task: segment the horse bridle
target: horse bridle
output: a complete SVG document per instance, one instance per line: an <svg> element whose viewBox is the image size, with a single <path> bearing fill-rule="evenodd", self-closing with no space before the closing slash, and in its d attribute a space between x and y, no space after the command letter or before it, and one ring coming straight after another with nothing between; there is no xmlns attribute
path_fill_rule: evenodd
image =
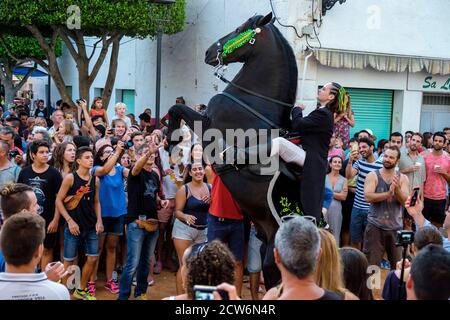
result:
<svg viewBox="0 0 450 320"><path fill-rule="evenodd" d="M278 104L284 107L288 107L290 108L294 107L294 104L290 104L276 99L272 98L266 96L245 88L232 82L224 77L223 73L219 72L223 69L227 67L223 63L223 50L220 49L221 45L220 40L217 44L217 54L216 59L218 63L215 67L214 75L223 82L251 95L258 97L270 102ZM261 33L261 28L254 28L253 31L255 35ZM257 41L253 38L247 42L252 45Z"/></svg>
<svg viewBox="0 0 450 320"><path fill-rule="evenodd" d="M224 77L223 73L219 72L226 67L223 63L223 50L220 49L221 43L217 41L217 55L216 59L218 63L215 67L214 75L223 82L251 95L255 96L270 102L275 103L284 107L292 108L294 105L271 98L248 89L236 84L229 80ZM256 116L258 118L266 123L271 127L276 129L280 129L281 136L287 135L289 131L288 130L277 125L250 106L239 99L230 94L226 92L222 92L221 95L223 95L237 103L249 112ZM255 29L255 34L260 33L262 29ZM249 42L252 46L255 42L254 38Z"/></svg>

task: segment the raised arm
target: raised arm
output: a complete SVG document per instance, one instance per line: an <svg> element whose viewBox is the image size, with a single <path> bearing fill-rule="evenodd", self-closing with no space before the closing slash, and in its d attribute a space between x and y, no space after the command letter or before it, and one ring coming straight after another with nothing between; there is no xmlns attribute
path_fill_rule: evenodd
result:
<svg viewBox="0 0 450 320"><path fill-rule="evenodd" d="M120 158L124 147L124 143L122 141L118 141L117 144L115 151L109 158L106 163L102 166L101 167L97 167L94 173L94 175L100 177L109 174L116 164L117 162Z"/></svg>
<svg viewBox="0 0 450 320"><path fill-rule="evenodd" d="M93 125L91 118L87 109L87 105L85 101L80 101L81 108L84 115L86 126L91 136L94 137L98 134L97 133Z"/></svg>
<svg viewBox="0 0 450 320"><path fill-rule="evenodd" d="M299 131L320 132L324 130L324 124L328 122L327 116L327 112L319 110L318 112L311 112L307 117L303 117L302 113L302 109L299 107L294 107L292 114L292 127L294 131Z"/></svg>
<svg viewBox="0 0 450 320"><path fill-rule="evenodd" d="M132 167L131 174L134 176L140 175L139 174L151 155L157 152L158 150L157 146L153 143L149 146L149 149L146 154L141 156L139 160L138 160L133 168Z"/></svg>

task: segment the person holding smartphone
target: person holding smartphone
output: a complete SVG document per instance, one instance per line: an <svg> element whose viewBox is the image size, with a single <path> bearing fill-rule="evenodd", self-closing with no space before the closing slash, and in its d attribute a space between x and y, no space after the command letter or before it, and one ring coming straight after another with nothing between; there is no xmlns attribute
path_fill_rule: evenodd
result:
<svg viewBox="0 0 450 320"><path fill-rule="evenodd" d="M231 252L225 244L218 240L207 243L197 243L187 248L184 253L181 269L182 278L186 293L181 294L177 296L171 296L163 299L166 300L187 300L202 299L211 300L214 293L214 287L224 283L234 283L235 277L234 267L235 261ZM237 296L235 288L235 296Z"/></svg>

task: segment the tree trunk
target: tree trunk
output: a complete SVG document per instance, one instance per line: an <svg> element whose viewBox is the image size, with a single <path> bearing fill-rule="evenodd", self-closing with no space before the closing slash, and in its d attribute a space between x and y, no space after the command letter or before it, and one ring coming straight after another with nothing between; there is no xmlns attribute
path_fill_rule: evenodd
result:
<svg viewBox="0 0 450 320"><path fill-rule="evenodd" d="M80 57L76 62L77 64L79 84L79 98L82 98L86 100L88 106L89 106L90 100L90 96L89 91L90 87L88 79L89 79L89 70L88 72L89 61L85 58Z"/></svg>
<svg viewBox="0 0 450 320"><path fill-rule="evenodd" d="M2 76L2 83L4 87L5 93L5 106L8 106L8 104L13 103L15 96L19 88L14 87L12 81L5 81Z"/></svg>
<svg viewBox="0 0 450 320"><path fill-rule="evenodd" d="M118 58L120 46L120 41L122 38L121 36L113 41L113 45L111 54L110 59L110 65L108 75L105 84L102 98L103 106L107 110L112 93L112 91L114 84L117 72L118 62Z"/></svg>
<svg viewBox="0 0 450 320"><path fill-rule="evenodd" d="M82 30L71 30L61 27L53 27L54 31L61 37L73 59L77 65L79 80L79 97L85 99L89 105L90 96L89 90L92 85L105 58L110 45L113 45L110 61L110 65L103 95L104 104L106 109L111 96L116 76L117 70L120 41L123 36L118 34L110 35L108 40L104 34L102 37L102 48L98 58L94 65L90 75L89 70L90 59L94 56L94 51L88 58ZM41 47L47 55L48 64L41 60L37 59L32 59L46 69L52 78L62 99L77 110L76 104L68 94L66 88L66 84L63 78L58 65L54 50L54 41L49 45L44 38L42 34L36 26L27 26L28 29L38 41ZM52 38L56 41L55 32ZM92 50L96 50L97 42ZM77 50L74 48L75 43Z"/></svg>

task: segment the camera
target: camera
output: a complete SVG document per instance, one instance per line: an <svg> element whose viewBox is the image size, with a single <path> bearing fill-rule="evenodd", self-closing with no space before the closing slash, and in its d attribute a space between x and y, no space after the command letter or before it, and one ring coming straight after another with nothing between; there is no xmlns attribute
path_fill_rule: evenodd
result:
<svg viewBox="0 0 450 320"><path fill-rule="evenodd" d="M124 149L126 150L131 148L135 145L134 144L132 140L128 140L124 145Z"/></svg>
<svg viewBox="0 0 450 320"><path fill-rule="evenodd" d="M222 290L218 290L217 287L213 286L195 285L193 289L194 293L194 300L214 300L214 296L212 292L217 291L224 301L225 300L229 300L228 292Z"/></svg>
<svg viewBox="0 0 450 320"><path fill-rule="evenodd" d="M86 100L82 98L80 98L76 100L76 102L79 106L81 101L82 102L86 103Z"/></svg>
<svg viewBox="0 0 450 320"><path fill-rule="evenodd" d="M399 246L406 246L412 244L414 241L414 233L413 231L405 230L400 230L398 231L397 232L397 241L396 245Z"/></svg>
<svg viewBox="0 0 450 320"><path fill-rule="evenodd" d="M9 151L9 154L10 158L14 158L18 155L21 154L16 150L13 150Z"/></svg>

